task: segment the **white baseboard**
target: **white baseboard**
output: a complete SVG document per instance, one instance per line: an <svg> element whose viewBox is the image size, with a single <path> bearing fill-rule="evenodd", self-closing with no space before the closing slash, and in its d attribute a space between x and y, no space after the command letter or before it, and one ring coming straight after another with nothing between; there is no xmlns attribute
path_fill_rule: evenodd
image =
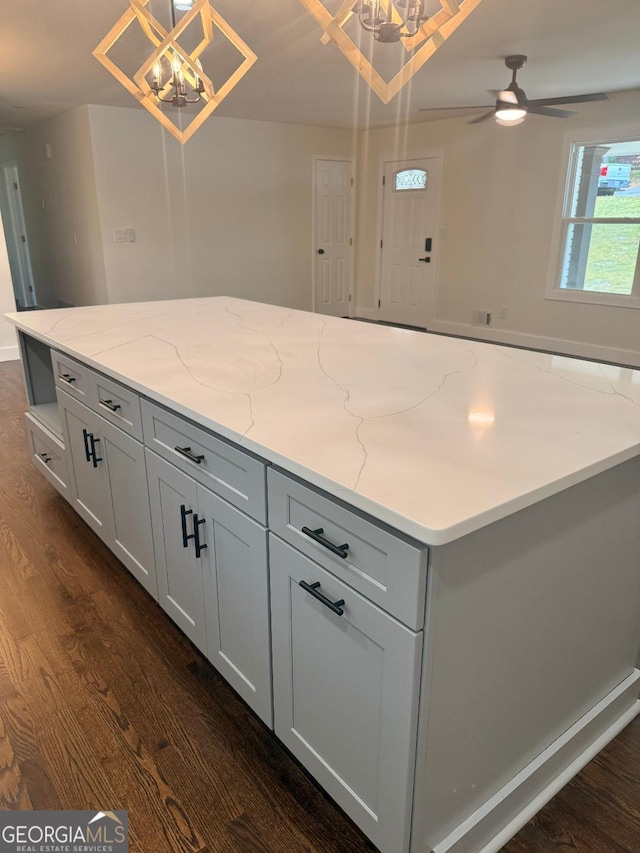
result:
<svg viewBox="0 0 640 853"><path fill-rule="evenodd" d="M435 321L428 326L428 331L485 341L489 343L510 345L595 360L640 367L640 351L613 348L578 341L533 335L494 328L442 321Z"/></svg>
<svg viewBox="0 0 640 853"><path fill-rule="evenodd" d="M629 723L640 713L638 694L640 682L640 670L636 670L596 705L448 836L435 846L434 853L497 853L546 803Z"/></svg>
<svg viewBox="0 0 640 853"><path fill-rule="evenodd" d="M19 360L19 350L17 344L16 346L0 347L0 362Z"/></svg>

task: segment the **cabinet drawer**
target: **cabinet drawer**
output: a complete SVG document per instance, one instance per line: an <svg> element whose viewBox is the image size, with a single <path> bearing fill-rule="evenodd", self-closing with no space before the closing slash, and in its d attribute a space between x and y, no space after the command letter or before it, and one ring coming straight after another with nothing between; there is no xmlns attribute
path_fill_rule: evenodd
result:
<svg viewBox="0 0 640 853"><path fill-rule="evenodd" d="M55 437L42 427L40 423L30 414L26 413L25 418L30 449L33 461L38 470L42 473L61 494L68 499L69 493L69 484L64 445Z"/></svg>
<svg viewBox="0 0 640 853"><path fill-rule="evenodd" d="M428 550L424 546L420 546L359 515L326 496L273 469L269 469L268 478L271 529L281 537L413 629L420 629L424 623ZM346 545L343 556L330 550L326 543L337 546ZM312 532L322 530L320 541L303 532L303 528Z"/></svg>
<svg viewBox="0 0 640 853"><path fill-rule="evenodd" d="M56 385L72 396L90 406L91 394L90 396L91 382L90 376L92 372L89 368L70 357L53 350L51 355Z"/></svg>
<svg viewBox="0 0 640 853"><path fill-rule="evenodd" d="M264 463L178 416L169 412L143 398L142 403L143 432L145 444L180 469L261 523L266 525L266 480Z"/></svg>
<svg viewBox="0 0 640 853"><path fill-rule="evenodd" d="M91 371L90 374L91 378L90 405L104 418L140 441L142 441L143 435L140 401L139 395L116 382Z"/></svg>

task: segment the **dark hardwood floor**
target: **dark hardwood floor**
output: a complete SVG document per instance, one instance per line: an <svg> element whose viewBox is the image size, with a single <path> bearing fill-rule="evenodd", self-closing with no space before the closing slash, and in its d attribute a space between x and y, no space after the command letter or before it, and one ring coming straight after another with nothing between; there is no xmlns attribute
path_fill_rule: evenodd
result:
<svg viewBox="0 0 640 853"><path fill-rule="evenodd" d="M132 851L139 853L219 853L361 853L375 849L314 784L67 504L29 462L23 418L25 402L18 362L0 364L0 809L128 809ZM506 853L556 853L560 851L631 853L640 852L640 721L639 717L504 848Z"/></svg>

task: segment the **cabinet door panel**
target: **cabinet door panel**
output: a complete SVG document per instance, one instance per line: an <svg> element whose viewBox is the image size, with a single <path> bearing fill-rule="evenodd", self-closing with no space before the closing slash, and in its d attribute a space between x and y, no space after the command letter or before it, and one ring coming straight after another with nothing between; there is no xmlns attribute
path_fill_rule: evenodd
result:
<svg viewBox="0 0 640 853"><path fill-rule="evenodd" d="M393 853L408 849L414 771L422 634L412 632L345 584L271 534L270 540L274 705L274 717L276 734L383 853ZM310 585L321 582L316 591L332 602L344 600L342 616L337 614L299 585L301 580Z"/></svg>
<svg viewBox="0 0 640 853"><path fill-rule="evenodd" d="M111 547L113 536L113 522L106 464L100 440L96 444L96 459L100 459L95 466L87 454L87 444L86 433L100 439L98 418L82 404L70 397L65 392L57 391L67 452L67 460L70 477L72 481L73 507L92 529Z"/></svg>
<svg viewBox="0 0 640 853"><path fill-rule="evenodd" d="M198 486L198 511L206 523L200 537L207 544L204 565L208 658L226 679L267 725L272 726L271 669L269 622L269 597L266 530L206 489Z"/></svg>
<svg viewBox="0 0 640 853"><path fill-rule="evenodd" d="M196 558L192 539L187 542L187 548L183 544L181 504L191 513L186 516L186 525L189 536L193 531L193 513L197 512L196 484L192 479L149 451L145 450L158 583L159 603L178 626L202 652L206 653L202 560Z"/></svg>
<svg viewBox="0 0 640 853"><path fill-rule="evenodd" d="M154 598L158 599L145 461L143 445L103 419L98 417L103 453L107 466L112 507L114 538L111 546L116 555L143 586Z"/></svg>

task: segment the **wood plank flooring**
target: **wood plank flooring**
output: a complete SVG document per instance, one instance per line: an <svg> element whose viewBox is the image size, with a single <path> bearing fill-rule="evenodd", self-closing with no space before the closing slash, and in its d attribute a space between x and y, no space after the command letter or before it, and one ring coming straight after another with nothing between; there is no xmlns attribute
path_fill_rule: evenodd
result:
<svg viewBox="0 0 640 853"><path fill-rule="evenodd" d="M18 362L0 364L0 809L128 809L132 852L143 853L363 853L376 849L316 786L67 504L29 462L23 418L25 402ZM640 853L640 719L636 720L504 848L505 853Z"/></svg>

